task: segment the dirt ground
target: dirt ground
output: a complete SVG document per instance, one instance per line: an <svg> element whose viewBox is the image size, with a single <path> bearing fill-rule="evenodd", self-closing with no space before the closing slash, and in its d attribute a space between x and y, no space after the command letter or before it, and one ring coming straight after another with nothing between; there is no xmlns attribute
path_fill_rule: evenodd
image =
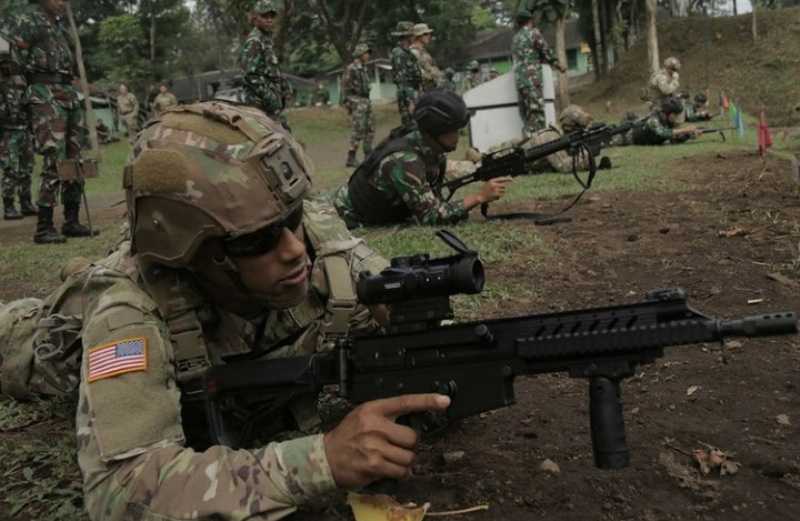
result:
<svg viewBox="0 0 800 521"><path fill-rule="evenodd" d="M800 520L800 340L785 338L731 340L725 347L711 345L677 348L623 385L631 466L621 471L597 470L592 463L586 381L557 376L518 379L516 405L455 424L445 436L427 443L411 481L383 483L375 488L405 501L431 502L434 510L458 509L486 503L491 509L466 515L463 519L549 520ZM541 228L546 242L556 253L540 273L488 273L488 279L524 278L541 287L542 302L501 306L504 315L603 305L639 300L648 289L682 286L697 309L716 316L729 318L780 310L800 310L800 198L783 162L769 159L764 170L758 157L738 152L730 157L714 156L677 162L674 177L688 181L692 189L676 193L607 193L592 196L574 212L575 222ZM689 454L711 446L718 448L741 466L735 475L701 475ZM561 467L558 476L539 469L546 458ZM327 512L322 519L343 519L344 507ZM444 463L444 453L464 452L459 461ZM771 272L788 277L780 283L767 277ZM305 514L301 519L320 519L319 514Z"/></svg>

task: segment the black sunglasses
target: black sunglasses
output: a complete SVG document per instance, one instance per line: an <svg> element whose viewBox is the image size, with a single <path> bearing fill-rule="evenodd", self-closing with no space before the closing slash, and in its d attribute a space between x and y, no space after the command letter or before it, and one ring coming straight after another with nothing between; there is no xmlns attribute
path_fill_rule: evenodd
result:
<svg viewBox="0 0 800 521"><path fill-rule="evenodd" d="M271 224L259 230L239 237L227 239L223 241L223 248L227 255L234 257L249 257L263 255L275 249L280 241L284 228L292 232L296 231L302 223L303 213L303 205L299 205L285 220Z"/></svg>

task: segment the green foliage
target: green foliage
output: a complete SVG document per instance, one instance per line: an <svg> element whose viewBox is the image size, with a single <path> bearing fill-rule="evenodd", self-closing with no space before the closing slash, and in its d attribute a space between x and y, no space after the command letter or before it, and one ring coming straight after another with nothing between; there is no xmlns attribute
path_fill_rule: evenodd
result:
<svg viewBox="0 0 800 521"><path fill-rule="evenodd" d="M108 18L102 22L99 34L100 49L97 58L97 62L105 72L105 76L114 83L126 82L134 88L139 87L140 90L150 73L148 61L145 59L142 39L143 35L141 24L136 16L127 14Z"/></svg>
<svg viewBox="0 0 800 521"><path fill-rule="evenodd" d="M573 0L527 0L527 9L536 16L541 17L542 22L552 23L561 18L565 18L573 8Z"/></svg>

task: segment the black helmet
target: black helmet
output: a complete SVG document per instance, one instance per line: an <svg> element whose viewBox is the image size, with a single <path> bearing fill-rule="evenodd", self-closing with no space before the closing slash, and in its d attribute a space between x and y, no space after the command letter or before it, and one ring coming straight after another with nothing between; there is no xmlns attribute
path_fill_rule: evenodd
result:
<svg viewBox="0 0 800 521"><path fill-rule="evenodd" d="M413 116L420 130L435 137L464 128L468 123L471 116L461 96L448 90L436 89L423 94L417 104Z"/></svg>
<svg viewBox="0 0 800 521"><path fill-rule="evenodd" d="M708 101L706 95L705 95L701 93L696 95L694 99L695 103L700 104L704 104Z"/></svg>
<svg viewBox="0 0 800 521"><path fill-rule="evenodd" d="M684 109L683 104L679 98L672 96L663 100L661 104L661 110L666 114L678 114L682 113Z"/></svg>

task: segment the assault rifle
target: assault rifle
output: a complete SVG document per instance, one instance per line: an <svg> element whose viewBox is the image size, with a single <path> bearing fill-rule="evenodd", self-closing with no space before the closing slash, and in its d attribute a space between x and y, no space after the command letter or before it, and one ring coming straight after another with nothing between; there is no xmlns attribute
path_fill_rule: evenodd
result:
<svg viewBox="0 0 800 521"><path fill-rule="evenodd" d="M723 142L726 142L726 137L723 131L732 131L739 130L735 127L713 128L696 127L699 132L702 135L715 133L719 133Z"/></svg>
<svg viewBox="0 0 800 521"><path fill-rule="evenodd" d="M543 223L555 222L554 217L564 213L576 205L587 190L591 188L597 169L595 157L599 155L603 147L608 146L614 136L628 132L642 122L630 121L613 126L602 123L596 123L587 128L567 134L558 139L532 147L513 146L483 155L479 166L475 172L444 182L441 187L446 189L445 199L450 200L458 189L476 182L482 182L505 176L521 176L529 173L529 166L557 152L566 151L573 159L573 176L581 187L582 191L573 202L557 214L550 216L522 213L508 214L492 217L499 218L532 218ZM579 166L582 158L587 160L588 174L585 181L578 174ZM481 206L481 213L488 218L488 203Z"/></svg>
<svg viewBox="0 0 800 521"><path fill-rule="evenodd" d="M388 334L346 338L332 351L302 357L234 363L210 369L205 380L206 411L214 443L238 446L243 440L234 424L235 414L226 412L226 406L236 395L284 403L293 396L318 392L325 386L337 386L339 394L355 404L404 394L437 392L449 395L453 401L446 414L451 420L514 404L514 381L517 376L564 372L589 381L590 424L595 466L602 468L619 469L629 464L621 397L621 380L633 375L638 365L652 363L664 354L664 347L720 341L729 337L752 337L795 334L798 330L796 313L780 312L729 320L716 319L688 306L685 292L677 288L649 292L643 301L632 304L442 325L441 320L452 317L449 296L461 293L478 293L484 286L484 271L478 255L447 231L436 234L458 252L453 256L435 259L422 255L392 259L391 267L377 275L363 274L357 285L358 298L363 304L391 303L391 324ZM275 421L276 413L268 411L256 423Z"/></svg>

